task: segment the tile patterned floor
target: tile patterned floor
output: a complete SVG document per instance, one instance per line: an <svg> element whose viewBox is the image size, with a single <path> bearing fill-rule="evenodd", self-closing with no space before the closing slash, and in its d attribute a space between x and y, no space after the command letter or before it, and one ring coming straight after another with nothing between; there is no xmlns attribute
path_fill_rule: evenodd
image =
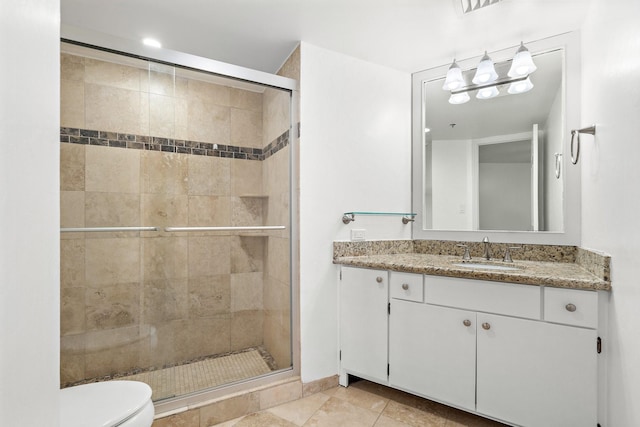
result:
<svg viewBox="0 0 640 427"><path fill-rule="evenodd" d="M505 425L489 420L393 389L362 380L354 383L347 388L338 387L269 409L215 425L219 427L254 427L263 426L286 427L446 427L497 427Z"/></svg>
<svg viewBox="0 0 640 427"><path fill-rule="evenodd" d="M258 350L251 350L238 353L203 360L183 365L141 373L129 376L118 378L118 380L132 380L146 383L153 389L152 400L157 401L164 399L187 394L197 391L265 374L272 371Z"/></svg>

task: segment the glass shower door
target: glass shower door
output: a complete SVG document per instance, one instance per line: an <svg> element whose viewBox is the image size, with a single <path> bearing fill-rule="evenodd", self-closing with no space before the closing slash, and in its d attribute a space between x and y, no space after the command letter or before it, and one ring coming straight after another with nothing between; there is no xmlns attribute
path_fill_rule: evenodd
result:
<svg viewBox="0 0 640 427"><path fill-rule="evenodd" d="M74 47L63 54L62 101L81 95L84 106L83 117L75 117L72 110L62 114L61 142L62 162L62 263L63 297L61 373L63 385L116 378L141 380L152 385L154 401L180 396L291 368L290 199L289 166L290 93L191 70Z"/></svg>

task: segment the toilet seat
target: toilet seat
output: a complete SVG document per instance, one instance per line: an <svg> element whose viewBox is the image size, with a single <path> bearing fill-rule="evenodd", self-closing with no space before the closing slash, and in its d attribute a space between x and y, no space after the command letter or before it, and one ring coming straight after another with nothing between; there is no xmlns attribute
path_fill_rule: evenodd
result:
<svg viewBox="0 0 640 427"><path fill-rule="evenodd" d="M134 381L107 381L66 388L60 391L60 427L92 427L139 426L150 426L153 419L153 406L151 400L151 388L145 383ZM150 423L145 424L143 420L150 419Z"/></svg>

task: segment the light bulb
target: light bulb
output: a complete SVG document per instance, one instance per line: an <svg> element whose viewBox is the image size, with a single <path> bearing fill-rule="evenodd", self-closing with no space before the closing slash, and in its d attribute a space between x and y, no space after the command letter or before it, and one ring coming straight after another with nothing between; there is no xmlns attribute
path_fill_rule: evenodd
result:
<svg viewBox="0 0 640 427"><path fill-rule="evenodd" d="M451 65L448 70L443 86L443 90L455 90L461 88L464 84L464 80L462 76L462 71L454 59Z"/></svg>
<svg viewBox="0 0 640 427"><path fill-rule="evenodd" d="M481 99L489 99L495 97L499 95L499 93L498 89L494 86L490 87L479 89L476 95L476 98Z"/></svg>
<svg viewBox="0 0 640 427"><path fill-rule="evenodd" d="M483 84L492 82L497 80L498 76L495 70L493 62L485 50L485 53L480 62L477 68L476 72L472 81L475 84Z"/></svg>
<svg viewBox="0 0 640 427"><path fill-rule="evenodd" d="M530 53L526 47L525 48L522 42L514 57L512 61L512 64L508 73L508 76L513 78L518 77L522 77L529 74L533 73L537 68L533 61Z"/></svg>
<svg viewBox="0 0 640 427"><path fill-rule="evenodd" d="M529 77L528 77L524 80L520 81L511 83L508 89L508 93L511 94L517 94L527 92L531 90L534 86Z"/></svg>
<svg viewBox="0 0 640 427"><path fill-rule="evenodd" d="M470 99L469 94L466 92L456 94L452 94L449 99L449 103L454 104L462 104L468 102Z"/></svg>

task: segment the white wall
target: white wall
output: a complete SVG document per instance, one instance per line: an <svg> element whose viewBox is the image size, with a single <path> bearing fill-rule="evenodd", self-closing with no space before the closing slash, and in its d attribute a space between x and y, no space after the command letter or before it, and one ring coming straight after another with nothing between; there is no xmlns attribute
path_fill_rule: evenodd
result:
<svg viewBox="0 0 640 427"><path fill-rule="evenodd" d="M25 0L20 1L3 1L0 7L0 55L3 64L0 68L0 139L2 146L0 157L0 286L0 426L58 426L59 357L59 76L59 0Z"/></svg>
<svg viewBox="0 0 640 427"><path fill-rule="evenodd" d="M584 136L581 147L583 224L582 238L583 246L603 250L612 255L612 292L609 321L609 336L605 343L608 360L609 387L608 418L603 425L607 427L630 427L640 425L640 313L640 271L637 266L640 259L640 190L638 186L640 179L640 67L640 27L637 19L640 15L640 2L636 0L593 0L583 28L582 63L582 127L594 123L598 126L596 137Z"/></svg>
<svg viewBox="0 0 640 427"><path fill-rule="evenodd" d="M471 230L473 225L473 216L471 176L471 140L435 140L432 144L432 158L431 162L432 184L432 225L434 229L449 230Z"/></svg>
<svg viewBox="0 0 640 427"><path fill-rule="evenodd" d="M375 218L356 217L356 221L347 226L341 222L342 213L351 210L408 211L411 206L411 147L410 134L411 82L410 75L320 48L303 42L301 50L300 220L301 376L305 382L337 374L337 266L332 264L332 244L334 240L349 239L349 228L367 228L367 239L393 238L410 239L410 225L404 226L398 218Z"/></svg>

